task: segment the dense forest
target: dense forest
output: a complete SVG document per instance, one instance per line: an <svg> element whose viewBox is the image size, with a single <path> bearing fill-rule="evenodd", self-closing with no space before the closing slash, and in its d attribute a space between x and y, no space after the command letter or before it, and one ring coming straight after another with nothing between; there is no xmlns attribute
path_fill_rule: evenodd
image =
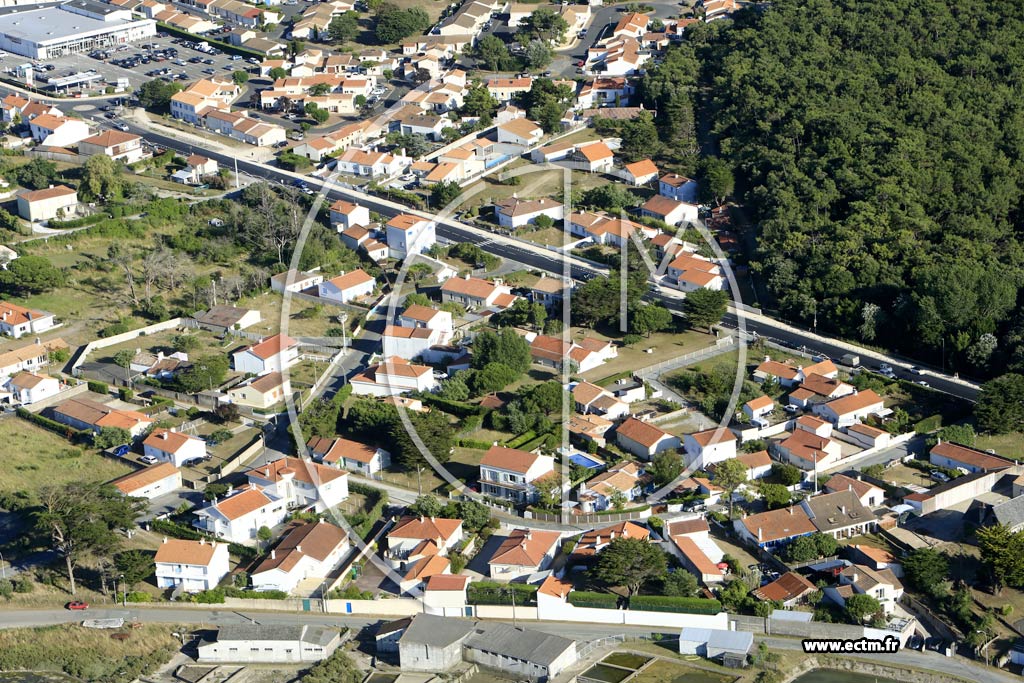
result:
<svg viewBox="0 0 1024 683"><path fill-rule="evenodd" d="M698 32L691 46L701 63L703 86L698 115L708 123L722 155L735 169L738 191L758 226L758 249L754 263L774 302L785 317L809 323L816 312L818 329L897 349L965 373L982 376L1024 369L1024 310L1018 302L1024 265L1020 236L1022 188L1024 184L1024 3L1014 0L992 0L983 7L946 0L893 0L881 4L856 0L777 0L739 13L733 22Z"/></svg>

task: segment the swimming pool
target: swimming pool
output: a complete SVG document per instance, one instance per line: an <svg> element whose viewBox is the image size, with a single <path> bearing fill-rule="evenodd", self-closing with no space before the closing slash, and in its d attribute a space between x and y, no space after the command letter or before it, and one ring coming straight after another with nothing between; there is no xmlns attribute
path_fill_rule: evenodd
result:
<svg viewBox="0 0 1024 683"><path fill-rule="evenodd" d="M605 463L600 459L595 456L588 455L580 452L577 452L570 455L569 458L570 462L587 468L594 469L604 466Z"/></svg>

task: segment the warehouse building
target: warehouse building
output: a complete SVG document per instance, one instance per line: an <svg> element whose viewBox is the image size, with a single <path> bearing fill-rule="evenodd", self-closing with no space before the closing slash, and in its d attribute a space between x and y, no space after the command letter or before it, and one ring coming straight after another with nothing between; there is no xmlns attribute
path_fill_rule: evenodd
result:
<svg viewBox="0 0 1024 683"><path fill-rule="evenodd" d="M40 4L0 8L0 49L33 59L46 60L66 55L86 53L98 49L107 49L156 36L156 22L150 19L134 19L129 10L91 0L73 0L69 2Z"/></svg>

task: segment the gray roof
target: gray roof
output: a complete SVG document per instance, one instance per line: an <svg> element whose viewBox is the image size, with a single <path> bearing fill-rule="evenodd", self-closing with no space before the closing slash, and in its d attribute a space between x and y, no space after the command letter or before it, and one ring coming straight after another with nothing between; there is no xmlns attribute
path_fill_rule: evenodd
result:
<svg viewBox="0 0 1024 683"><path fill-rule="evenodd" d="M809 612L805 612L774 609L771 614L771 620L808 623L813 619L813 614Z"/></svg>
<svg viewBox="0 0 1024 683"><path fill-rule="evenodd" d="M575 646L575 641L558 636L499 623L479 623L465 644L468 647L544 666L550 665L567 650Z"/></svg>
<svg viewBox="0 0 1024 683"><path fill-rule="evenodd" d="M1024 496L1019 496L993 506L991 511L996 521L1000 524L1011 528L1012 529L1024 524Z"/></svg>
<svg viewBox="0 0 1024 683"><path fill-rule="evenodd" d="M452 618L448 618L426 614L417 614L412 618L412 622L401 637L399 642L404 644L413 643L439 647L446 647L463 640L473 629L473 622Z"/></svg>
<svg viewBox="0 0 1024 683"><path fill-rule="evenodd" d="M0 32L16 38L38 44L47 44L92 32L106 31L131 24L152 23L152 20L142 20L128 21L99 19L92 15L104 16L123 9L116 7L82 0L67 4L66 8L57 3L51 3L6 8L0 15ZM82 10L90 14L81 14Z"/></svg>
<svg viewBox="0 0 1024 683"><path fill-rule="evenodd" d="M217 642L262 640L294 642L299 641L322 646L326 646L339 636L338 630L322 626L298 624L270 624L266 625L252 624L229 624L219 628L216 638Z"/></svg>
<svg viewBox="0 0 1024 683"><path fill-rule="evenodd" d="M826 532L858 524L873 522L875 518L870 509L863 505L855 493L849 489L838 492L811 497L805 500L804 504L814 525L819 531Z"/></svg>
<svg viewBox="0 0 1024 683"><path fill-rule="evenodd" d="M703 643L710 649L747 653L751 649L753 642L753 634L749 632L717 629L690 627L685 627L680 631L680 641Z"/></svg>
<svg viewBox="0 0 1024 683"><path fill-rule="evenodd" d="M210 310L196 315L195 318L200 323L224 327L231 327L240 321L244 316L250 312L250 309L234 307L235 306L221 305L212 307ZM186 178L192 175L186 172Z"/></svg>

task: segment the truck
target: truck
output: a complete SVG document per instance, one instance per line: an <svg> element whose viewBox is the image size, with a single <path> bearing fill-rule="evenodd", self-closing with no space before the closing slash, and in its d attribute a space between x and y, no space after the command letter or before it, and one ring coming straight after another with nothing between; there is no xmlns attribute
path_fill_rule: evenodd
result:
<svg viewBox="0 0 1024 683"><path fill-rule="evenodd" d="M841 359L842 364L851 367L856 367L860 365L860 360L859 355L851 353L847 353L842 356Z"/></svg>

